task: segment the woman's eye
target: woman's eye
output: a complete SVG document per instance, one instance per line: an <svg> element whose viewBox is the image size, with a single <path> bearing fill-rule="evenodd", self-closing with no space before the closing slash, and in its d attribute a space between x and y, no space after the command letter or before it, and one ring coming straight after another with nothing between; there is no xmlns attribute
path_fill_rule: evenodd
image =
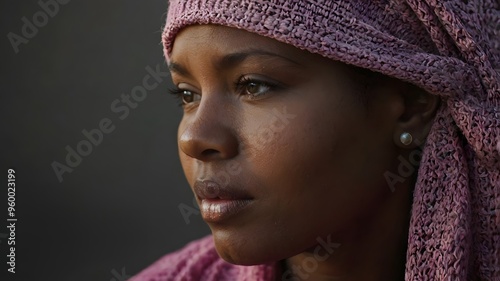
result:
<svg viewBox="0 0 500 281"><path fill-rule="evenodd" d="M181 90L181 98L184 104L188 104L199 100L201 99L201 96L200 95L188 90Z"/></svg>
<svg viewBox="0 0 500 281"><path fill-rule="evenodd" d="M259 96L265 94L269 91L271 87L269 85L259 82L248 82L245 88L246 94L248 94L254 96Z"/></svg>
<svg viewBox="0 0 500 281"><path fill-rule="evenodd" d="M279 88L279 86L273 83L265 81L257 80L250 78L245 78L240 79L236 84L236 89L239 94L246 96L250 98L256 98L264 96L270 92Z"/></svg>
<svg viewBox="0 0 500 281"><path fill-rule="evenodd" d="M175 89L170 91L171 93L172 94L177 97L182 101L182 104L186 105L192 103L201 99L201 95L189 90L177 89Z"/></svg>

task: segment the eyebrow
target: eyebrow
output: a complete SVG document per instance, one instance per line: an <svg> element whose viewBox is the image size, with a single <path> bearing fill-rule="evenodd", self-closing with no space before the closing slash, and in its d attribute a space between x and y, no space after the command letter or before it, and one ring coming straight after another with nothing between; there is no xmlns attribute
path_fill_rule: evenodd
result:
<svg viewBox="0 0 500 281"><path fill-rule="evenodd" d="M257 56L273 57L282 59L287 61L297 66L301 66L301 64L294 60L285 56L280 55L272 52L261 50L255 49L251 49L246 51L234 53L229 54L224 56L216 63L217 67L222 68L226 68L233 67L241 63L250 57ZM171 61L168 66L169 70L184 76L189 76L189 71L182 65L175 62Z"/></svg>
<svg viewBox="0 0 500 281"><path fill-rule="evenodd" d="M174 62L170 62L168 65L169 71L177 73L183 76L189 76L189 73L186 68L179 64Z"/></svg>

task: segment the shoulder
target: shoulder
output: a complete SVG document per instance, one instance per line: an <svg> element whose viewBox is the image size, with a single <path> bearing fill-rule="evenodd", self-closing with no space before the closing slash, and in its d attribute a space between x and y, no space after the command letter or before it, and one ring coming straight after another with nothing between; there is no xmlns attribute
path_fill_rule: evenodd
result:
<svg viewBox="0 0 500 281"><path fill-rule="evenodd" d="M242 266L235 265L225 262L217 253L213 241L212 236L208 236L190 243L180 250L163 257L137 275L128 280L131 281L172 281L176 280L189 281L274 281L274 265Z"/></svg>

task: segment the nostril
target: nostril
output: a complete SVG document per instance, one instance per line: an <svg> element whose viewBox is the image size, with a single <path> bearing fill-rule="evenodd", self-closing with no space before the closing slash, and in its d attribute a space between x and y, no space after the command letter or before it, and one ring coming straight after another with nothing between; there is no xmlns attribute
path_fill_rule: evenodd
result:
<svg viewBox="0 0 500 281"><path fill-rule="evenodd" d="M211 156L216 154L219 153L217 150L213 149L207 149L203 151L202 154L202 155L206 157L207 156Z"/></svg>

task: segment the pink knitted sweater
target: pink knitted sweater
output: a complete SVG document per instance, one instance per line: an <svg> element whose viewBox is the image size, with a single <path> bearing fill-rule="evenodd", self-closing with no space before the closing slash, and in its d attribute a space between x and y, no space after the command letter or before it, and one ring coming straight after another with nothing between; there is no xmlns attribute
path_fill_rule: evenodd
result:
<svg viewBox="0 0 500 281"><path fill-rule="evenodd" d="M167 20L163 35L165 54L168 60L176 36L180 29L193 24L218 24L242 29L278 40L331 59L365 68L412 83L442 98L441 104L425 145L415 188L409 231L405 280L467 281L472 280L500 280L500 0L229 0L171 0ZM244 268L226 264L217 257L208 238L166 258L132 280L270 280L273 272L266 266ZM202 279L201 271L213 277Z"/></svg>

